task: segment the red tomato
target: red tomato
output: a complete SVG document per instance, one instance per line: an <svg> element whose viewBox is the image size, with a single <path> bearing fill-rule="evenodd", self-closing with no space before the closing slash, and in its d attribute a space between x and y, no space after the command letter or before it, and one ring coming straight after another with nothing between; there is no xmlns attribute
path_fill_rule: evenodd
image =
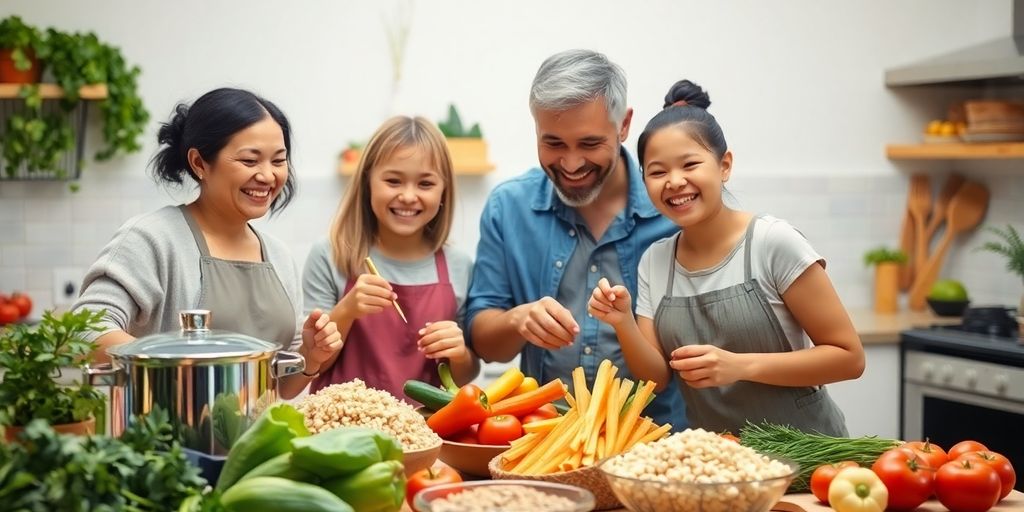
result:
<svg viewBox="0 0 1024 512"><path fill-rule="evenodd" d="M406 499L410 507L413 508L413 499L416 493L423 489L442 484L462 482L462 479L458 472L449 466L442 464L438 464L429 468L421 470L409 476L406 485Z"/></svg>
<svg viewBox="0 0 1024 512"><path fill-rule="evenodd" d="M929 499L934 490L934 469L924 467L924 462L913 450L899 447L883 453L872 466L872 470L882 481L889 492L888 510L903 511L913 510Z"/></svg>
<svg viewBox="0 0 1024 512"><path fill-rule="evenodd" d="M20 311L16 305L9 303L0 303L0 325L4 325L16 322L20 319Z"/></svg>
<svg viewBox="0 0 1024 512"><path fill-rule="evenodd" d="M479 444L478 433L478 425L473 425L465 429L459 431L447 437L447 440L460 443L471 444Z"/></svg>
<svg viewBox="0 0 1024 512"><path fill-rule="evenodd" d="M28 296L19 292L15 292L7 299L7 303L16 306L19 311L19 318L23 318L28 315L32 308L32 301Z"/></svg>
<svg viewBox="0 0 1024 512"><path fill-rule="evenodd" d="M552 403L548 403L541 406L531 414L543 415L547 418L554 418L560 416L559 412Z"/></svg>
<svg viewBox="0 0 1024 512"><path fill-rule="evenodd" d="M994 469L997 473L1001 481L1001 487L1000 500L1006 497L1013 489L1016 482L1015 470L1009 460L1004 456L1000 454L986 450L966 453L957 460L962 460L966 459L971 461L985 463Z"/></svg>
<svg viewBox="0 0 1024 512"><path fill-rule="evenodd" d="M959 460L949 462L940 467L936 473L935 482L935 493L941 503L951 511L960 512L985 512L994 506L999 500L1001 491L1001 482L996 470L984 463L968 460Z"/></svg>
<svg viewBox="0 0 1024 512"><path fill-rule="evenodd" d="M823 503L828 504L828 489L833 479L840 470L851 467L859 467L859 463L852 461L844 461L834 464L825 464L818 467L812 474L810 481L810 486L813 494Z"/></svg>
<svg viewBox="0 0 1024 512"><path fill-rule="evenodd" d="M738 443L740 443L740 438L730 432L725 432L718 435L724 439L725 439Z"/></svg>
<svg viewBox="0 0 1024 512"><path fill-rule="evenodd" d="M513 440L517 439L522 436L523 432L521 423L515 416L509 415L500 415L489 417L480 424L478 435L480 443L487 445L507 445Z"/></svg>
<svg viewBox="0 0 1024 512"><path fill-rule="evenodd" d="M548 419L546 416L534 413L532 413L522 417L520 420L521 424L524 425L534 422L541 421Z"/></svg>
<svg viewBox="0 0 1024 512"><path fill-rule="evenodd" d="M949 460L952 461L967 453L979 451L990 451L986 446L979 442L971 440L966 440L958 443L949 449L947 453Z"/></svg>
<svg viewBox="0 0 1024 512"><path fill-rule="evenodd" d="M920 441L907 443L902 446L913 449L923 459L927 461L927 465L933 469L937 469L944 464L949 461L948 455L941 447L926 440L923 442Z"/></svg>
<svg viewBox="0 0 1024 512"><path fill-rule="evenodd" d="M32 309L32 301L27 295L15 292L7 302L16 306L19 311L19 318L26 318Z"/></svg>

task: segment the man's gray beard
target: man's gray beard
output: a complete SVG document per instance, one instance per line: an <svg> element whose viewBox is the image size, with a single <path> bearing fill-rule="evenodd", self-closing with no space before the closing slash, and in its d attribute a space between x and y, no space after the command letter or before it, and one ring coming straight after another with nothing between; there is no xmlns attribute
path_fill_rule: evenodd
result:
<svg viewBox="0 0 1024 512"><path fill-rule="evenodd" d="M575 208L583 207L589 205L598 197L604 186L618 164L618 157L611 164L607 171L603 175L598 177L598 181L594 185L588 192L581 197L568 197L559 186L559 179L564 179L557 170L551 172L555 177L552 181L557 195L566 205ZM600 172L600 169L594 172Z"/></svg>

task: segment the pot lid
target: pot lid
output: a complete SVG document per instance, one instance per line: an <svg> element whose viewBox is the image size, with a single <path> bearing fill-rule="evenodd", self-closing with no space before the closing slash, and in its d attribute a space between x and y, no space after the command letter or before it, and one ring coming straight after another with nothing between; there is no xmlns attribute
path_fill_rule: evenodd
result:
<svg viewBox="0 0 1024 512"><path fill-rule="evenodd" d="M130 359L189 360L216 360L224 358L247 358L273 354L281 347L276 344L242 334L226 331L218 331L209 329L211 314L209 310L188 310L180 312L181 331L155 334L140 338L132 342L111 347L107 351L111 356Z"/></svg>

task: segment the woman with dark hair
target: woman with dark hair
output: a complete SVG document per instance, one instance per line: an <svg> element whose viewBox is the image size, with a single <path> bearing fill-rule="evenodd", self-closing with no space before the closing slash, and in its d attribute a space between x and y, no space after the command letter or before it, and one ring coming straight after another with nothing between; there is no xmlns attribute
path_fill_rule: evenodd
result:
<svg viewBox="0 0 1024 512"><path fill-rule="evenodd" d="M855 329L825 271L825 261L793 226L781 219L732 209L723 202L724 185L733 171L733 157L717 120L707 110L711 103L706 91L685 79L674 84L665 99L664 109L652 118L638 139L638 153L648 194L657 209L680 228L676 233L651 245L640 259L635 317L628 288L601 278L591 296L589 312L615 328L627 365L638 378L654 380L660 388L677 384L685 399L689 425L715 431L739 431L746 423L767 421L834 436L848 435L843 414L827 393L824 384L858 378L864 370L864 352Z"/></svg>
<svg viewBox="0 0 1024 512"><path fill-rule="evenodd" d="M161 148L152 163L154 177L165 183L183 184L186 178L198 183L199 197L187 205L169 206L132 218L123 224L88 271L75 309L106 310L101 330L92 334L101 348L95 356L101 360L107 357L104 349L150 334L178 328L178 311L189 309L210 309L216 316L216 327L275 342L283 348L296 350L306 358L306 367L317 368L342 347L336 325L319 309L302 319L301 272L285 244L257 230L248 222L281 211L293 197L295 176L290 164L291 144L289 124L284 114L272 103L248 91L224 88L205 93L190 106L178 104L170 121L157 132ZM298 394L315 374L287 376L281 383L281 395L287 399Z"/></svg>

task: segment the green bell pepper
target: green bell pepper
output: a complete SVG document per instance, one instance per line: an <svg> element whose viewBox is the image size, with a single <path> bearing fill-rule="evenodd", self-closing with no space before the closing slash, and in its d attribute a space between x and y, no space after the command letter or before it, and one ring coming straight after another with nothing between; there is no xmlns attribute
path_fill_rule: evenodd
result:
<svg viewBox="0 0 1024 512"><path fill-rule="evenodd" d="M337 478L324 482L321 486L339 497L360 512L396 512L401 508L405 497L406 480L402 463L394 460L388 460L373 464L352 475Z"/></svg>
<svg viewBox="0 0 1024 512"><path fill-rule="evenodd" d="M291 440L292 454L292 463L295 467L314 473L320 477L326 479L353 474L371 465L382 461L391 460L401 461L403 456L401 447L395 439L385 433L367 428L343 427L322 432L310 437L295 438Z"/></svg>
<svg viewBox="0 0 1024 512"><path fill-rule="evenodd" d="M279 403L271 406L263 413L253 426L241 434L230 450L216 485L216 490L223 491L229 488L244 475L257 466L277 456L290 451L291 447L290 442L298 438L308 437L310 434L304 423L304 416L289 404Z"/></svg>

